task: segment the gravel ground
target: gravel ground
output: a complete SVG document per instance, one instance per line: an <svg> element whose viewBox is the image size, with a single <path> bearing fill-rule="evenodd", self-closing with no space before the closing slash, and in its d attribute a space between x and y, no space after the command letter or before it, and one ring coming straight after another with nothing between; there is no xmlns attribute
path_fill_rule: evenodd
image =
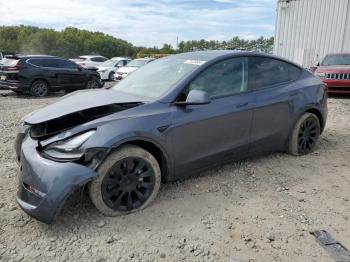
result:
<svg viewBox="0 0 350 262"><path fill-rule="evenodd" d="M329 98L329 118L326 129L315 152L305 157L295 157L284 154L275 154L243 162L229 164L206 172L197 177L162 186L159 196L151 206L145 210L128 216L111 218L101 216L92 205L85 192L76 193L67 203L56 224L49 226L30 218L17 205L15 201L17 182L17 166L13 159L13 141L15 137L17 124L23 115L57 100L59 95L41 99L36 99L24 96L17 96L8 91L0 91L0 257L0 261L177 261L332 261L308 232L318 229L326 229L346 247L350 247L350 98Z"/></svg>

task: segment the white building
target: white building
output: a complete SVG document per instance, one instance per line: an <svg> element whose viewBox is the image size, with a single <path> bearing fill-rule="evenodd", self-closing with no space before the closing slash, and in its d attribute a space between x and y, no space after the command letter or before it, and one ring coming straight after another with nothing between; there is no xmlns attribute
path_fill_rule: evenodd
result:
<svg viewBox="0 0 350 262"><path fill-rule="evenodd" d="M291 60L305 67L309 67L321 62L324 57L329 53L350 52L350 0L278 0L275 39L274 54Z"/></svg>

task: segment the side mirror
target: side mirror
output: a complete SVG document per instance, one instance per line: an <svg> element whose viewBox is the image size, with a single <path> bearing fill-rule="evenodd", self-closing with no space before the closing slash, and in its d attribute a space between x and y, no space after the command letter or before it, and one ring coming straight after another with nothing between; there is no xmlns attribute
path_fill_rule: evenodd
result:
<svg viewBox="0 0 350 262"><path fill-rule="evenodd" d="M203 105L208 104L212 101L211 100L207 92L199 90L191 90L187 96L186 101L182 102L176 102L175 105L183 106L192 105Z"/></svg>
<svg viewBox="0 0 350 262"><path fill-rule="evenodd" d="M319 67L320 65L320 63L316 63L318 64L315 66Z"/></svg>

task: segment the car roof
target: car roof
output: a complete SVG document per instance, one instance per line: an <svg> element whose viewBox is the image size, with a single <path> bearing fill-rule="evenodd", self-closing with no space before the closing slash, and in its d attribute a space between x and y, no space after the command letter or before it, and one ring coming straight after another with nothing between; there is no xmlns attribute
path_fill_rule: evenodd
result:
<svg viewBox="0 0 350 262"><path fill-rule="evenodd" d="M21 59L38 58L60 58L60 59L62 58L57 56L43 55L23 55L19 54L19 55L8 56L9 59Z"/></svg>
<svg viewBox="0 0 350 262"><path fill-rule="evenodd" d="M83 58L88 58L99 57L103 57L105 56L97 55L83 55L78 57Z"/></svg>
<svg viewBox="0 0 350 262"><path fill-rule="evenodd" d="M140 61L144 60L148 61L149 60L156 60L153 58L137 58L132 60L142 60Z"/></svg>
<svg viewBox="0 0 350 262"><path fill-rule="evenodd" d="M113 57L109 60L122 60L123 59L130 60L130 58L126 57Z"/></svg>
<svg viewBox="0 0 350 262"><path fill-rule="evenodd" d="M216 58L223 56L238 54L242 55L246 54L250 54L255 53L255 52L246 51L234 50L209 50L205 51L198 51L183 53L175 55L185 59L200 60L209 61ZM258 53L256 52L256 54L260 54L262 53Z"/></svg>
<svg viewBox="0 0 350 262"><path fill-rule="evenodd" d="M177 54L173 56L178 56L179 58L191 60L196 60L208 62L209 61L218 59L222 58L238 56L248 56L269 57L267 58L277 59L291 64L297 67L301 68L301 66L293 62L281 57L261 52L254 51L232 50L209 50L205 51L197 51Z"/></svg>

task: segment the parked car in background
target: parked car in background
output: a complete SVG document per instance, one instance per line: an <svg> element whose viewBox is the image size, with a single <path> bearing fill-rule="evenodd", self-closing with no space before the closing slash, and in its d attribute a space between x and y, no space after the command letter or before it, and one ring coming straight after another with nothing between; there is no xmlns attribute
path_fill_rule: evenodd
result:
<svg viewBox="0 0 350 262"><path fill-rule="evenodd" d="M47 96L48 92L62 90L71 91L79 89L86 89L99 88L103 86L103 84L98 73L84 68L67 59L53 56L42 56L15 56L6 58L5 63L0 68L0 88L6 88L18 93L29 93L34 96L39 97Z"/></svg>
<svg viewBox="0 0 350 262"><path fill-rule="evenodd" d="M325 86L319 78L295 64L277 57L258 53L221 50L184 53L162 58L140 69L110 89L80 91L66 97L23 118L15 144L17 159L21 166L18 187L17 200L22 209L30 215L46 223L52 223L68 196L79 188L87 187L91 200L98 210L108 216L124 215L145 208L155 199L162 182L169 182L184 178L220 164L253 156L284 151L299 157L313 151L325 126L327 117L327 95Z"/></svg>
<svg viewBox="0 0 350 262"><path fill-rule="evenodd" d="M7 56L11 56L16 55L14 53L6 52L0 52L0 65L3 64L3 63Z"/></svg>
<svg viewBox="0 0 350 262"><path fill-rule="evenodd" d="M343 53L341 54L330 54L326 56L320 65L316 68L315 74L321 78L324 83L328 86L328 93L332 94L350 94L350 53Z"/></svg>
<svg viewBox="0 0 350 262"><path fill-rule="evenodd" d="M97 67L101 65L103 63L109 59L103 56L93 55L86 55L84 56L78 56L80 57L73 59L69 59L72 61L81 66L86 68L93 67Z"/></svg>
<svg viewBox="0 0 350 262"><path fill-rule="evenodd" d="M116 80L120 80L124 78L138 69L143 66L155 60L154 58L143 58L139 59L135 59L130 62L125 66L118 69L116 74L115 77Z"/></svg>
<svg viewBox="0 0 350 262"><path fill-rule="evenodd" d="M99 66L96 68L98 69L97 71L100 75L102 80L114 80L116 71L121 67L126 66L131 60L130 58L120 57L114 57L104 62Z"/></svg>

